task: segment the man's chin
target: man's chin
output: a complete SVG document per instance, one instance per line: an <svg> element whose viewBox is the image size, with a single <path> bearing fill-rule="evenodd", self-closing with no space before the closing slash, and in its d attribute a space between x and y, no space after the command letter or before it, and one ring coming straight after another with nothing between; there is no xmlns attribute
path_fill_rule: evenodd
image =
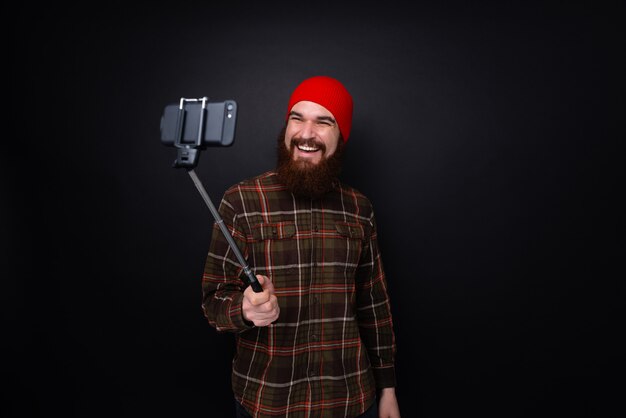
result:
<svg viewBox="0 0 626 418"><path fill-rule="evenodd" d="M302 170L313 170L320 165L318 164L320 163L314 163L309 161L297 160L293 162L294 169L295 168Z"/></svg>
<svg viewBox="0 0 626 418"><path fill-rule="evenodd" d="M294 163L299 165L306 166L314 167L318 165L319 165L323 158L316 156L308 157L296 156L292 156L292 159Z"/></svg>

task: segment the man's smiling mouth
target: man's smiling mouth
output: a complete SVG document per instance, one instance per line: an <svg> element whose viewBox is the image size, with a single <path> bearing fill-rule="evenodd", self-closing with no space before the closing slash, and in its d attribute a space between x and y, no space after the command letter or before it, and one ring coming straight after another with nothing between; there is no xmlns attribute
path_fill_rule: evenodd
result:
<svg viewBox="0 0 626 418"><path fill-rule="evenodd" d="M320 148L316 146L306 145L302 144L304 145L297 145L297 147L300 151L310 153L320 150Z"/></svg>

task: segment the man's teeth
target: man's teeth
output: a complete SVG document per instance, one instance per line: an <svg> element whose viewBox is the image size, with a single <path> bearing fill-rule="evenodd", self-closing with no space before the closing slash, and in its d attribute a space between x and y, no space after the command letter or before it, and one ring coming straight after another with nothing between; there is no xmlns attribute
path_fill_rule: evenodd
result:
<svg viewBox="0 0 626 418"><path fill-rule="evenodd" d="M318 149L320 148L304 145L298 145L298 149L305 152L312 152L320 150Z"/></svg>

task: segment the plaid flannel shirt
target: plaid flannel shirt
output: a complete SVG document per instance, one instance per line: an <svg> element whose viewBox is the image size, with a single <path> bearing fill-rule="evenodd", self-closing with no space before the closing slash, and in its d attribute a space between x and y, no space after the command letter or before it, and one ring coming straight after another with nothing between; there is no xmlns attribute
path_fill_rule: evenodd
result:
<svg viewBox="0 0 626 418"><path fill-rule="evenodd" d="M266 275L273 281L280 310L278 320L266 327L256 327L243 320L241 307L245 284L242 268L215 224L202 282L203 299L202 307L208 322L220 332L233 332L236 336L236 353L233 362L231 382L235 397L254 417L277 416L302 417L354 417L364 412L374 401L377 389L395 386L395 339L384 271L377 243L376 225L372 206L366 196L343 184L320 199L297 198L278 182L275 172L269 172L233 186L226 191L219 207L220 214L251 268L258 274Z"/></svg>

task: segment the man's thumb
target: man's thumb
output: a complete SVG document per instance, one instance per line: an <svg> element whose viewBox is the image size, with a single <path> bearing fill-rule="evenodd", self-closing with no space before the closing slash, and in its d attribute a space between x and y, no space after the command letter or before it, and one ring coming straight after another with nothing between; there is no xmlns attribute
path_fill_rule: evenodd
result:
<svg viewBox="0 0 626 418"><path fill-rule="evenodd" d="M271 291L269 292L273 294L274 288L272 281L266 276L260 275L256 275L257 279L265 291L266 290Z"/></svg>

